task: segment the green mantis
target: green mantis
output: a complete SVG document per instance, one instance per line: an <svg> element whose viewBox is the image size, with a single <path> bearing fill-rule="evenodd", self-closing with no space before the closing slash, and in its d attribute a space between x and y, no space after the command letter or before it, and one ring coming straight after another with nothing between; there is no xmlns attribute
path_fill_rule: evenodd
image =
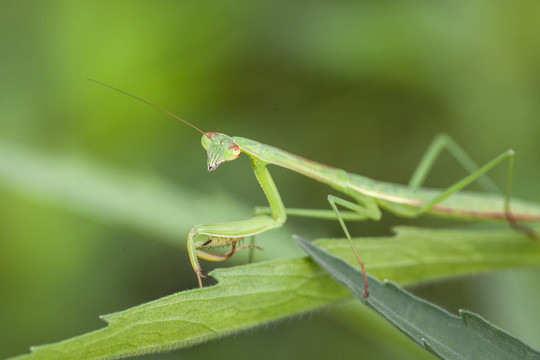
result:
<svg viewBox="0 0 540 360"><path fill-rule="evenodd" d="M267 199L269 206L265 208L258 208L254 217L239 221L197 225L192 227L187 236L187 248L191 264L201 287L203 278L209 277L203 273L199 259L210 261L223 261L242 249L259 247L253 244L237 246L242 240L282 226L289 215L338 220L350 244L363 273L366 299L369 295L365 266L353 243L345 221L377 220L381 218L381 208L401 217L413 218L426 214L467 220L490 221L506 221L515 229L531 237L536 235L533 231L520 223L540 222L540 205L510 198L515 153L511 150L507 150L480 168L449 136L440 135L433 141L407 185L394 184L375 180L321 164L256 141L240 137L233 137L215 132L204 132L186 121L157 106L123 91L97 81L92 80L152 106L182 121L202 133L202 146L206 150L208 171L214 171L223 163L235 160L244 152L250 159L253 171ZM332 195L327 195L331 210L307 209L286 209L268 169L268 165L281 166L323 183L353 200L348 200ZM433 189L420 187L443 148L448 150L468 170L469 174L446 189ZM507 159L509 163L507 185L503 195L485 173ZM484 188L486 192L461 191L475 180ZM211 253L205 250L229 246L231 250L224 254ZM347 210L339 210L338 206Z"/></svg>

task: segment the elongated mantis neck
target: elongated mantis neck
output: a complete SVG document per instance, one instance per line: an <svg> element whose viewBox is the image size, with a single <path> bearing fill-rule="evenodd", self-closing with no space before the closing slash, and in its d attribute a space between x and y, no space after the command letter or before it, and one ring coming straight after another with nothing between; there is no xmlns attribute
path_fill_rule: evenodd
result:
<svg viewBox="0 0 540 360"><path fill-rule="evenodd" d="M348 182L348 175L346 171L328 166L296 155L272 146L263 144L249 139L238 137L233 137L236 143L241 147L244 152L261 160L269 164L273 164L288 169L329 185L335 188L341 188Z"/></svg>

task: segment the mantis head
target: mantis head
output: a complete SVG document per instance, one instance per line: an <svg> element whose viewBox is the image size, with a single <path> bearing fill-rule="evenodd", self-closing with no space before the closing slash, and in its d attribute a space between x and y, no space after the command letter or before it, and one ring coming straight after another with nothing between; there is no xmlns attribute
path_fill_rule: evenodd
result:
<svg viewBox="0 0 540 360"><path fill-rule="evenodd" d="M221 164L226 161L230 161L236 159L241 153L241 149L232 138L224 134L213 132L209 132L204 134L201 141L202 145L207 151L207 161L208 171L214 171Z"/></svg>

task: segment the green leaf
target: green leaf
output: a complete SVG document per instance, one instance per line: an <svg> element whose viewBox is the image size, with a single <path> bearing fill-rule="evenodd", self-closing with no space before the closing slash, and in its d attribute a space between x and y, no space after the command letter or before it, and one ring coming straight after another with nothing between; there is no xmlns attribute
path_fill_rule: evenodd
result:
<svg viewBox="0 0 540 360"><path fill-rule="evenodd" d="M459 317L454 315L435 305L412 295L390 281L383 283L373 277L368 277L370 297L365 301L367 305L378 313L422 347L443 359L500 359L509 360L540 359L540 353L513 336L489 323L478 315L462 310ZM313 245L308 241L300 237L295 237L295 241L311 256L314 261L324 268L340 283L346 287L359 299L364 299L364 285L362 273L343 260Z"/></svg>
<svg viewBox="0 0 540 360"><path fill-rule="evenodd" d="M321 269L306 258L265 262L232 268L215 270L212 275L219 281L218 285L174 294L127 310L101 317L110 325L106 328L51 345L34 347L31 354L18 357L16 359L109 359L160 351L170 350L191 345L254 327L321 307L349 297L350 293L344 288L336 283Z"/></svg>
<svg viewBox="0 0 540 360"><path fill-rule="evenodd" d="M331 279L329 275L306 259L284 259L224 269L215 270L212 274L220 283L215 286L182 292L114 314L102 317L110 324L107 328L54 344L33 348L32 354L20 357L32 359L59 359L66 358L89 359L118 358L131 355L179 348L240 331L333 304L349 297L350 293ZM446 262L436 273L436 277L448 277L460 272L474 273L485 270L486 264L497 254L508 261L497 264L501 267L540 264L540 245L528 239L522 240L522 234L510 231L495 242L495 253L492 247L474 244L487 242L493 235L492 230L454 230L414 229L401 227L397 229L397 236L355 240L361 245L363 255L368 256L371 248L378 257L371 258L369 265L378 275L403 273L397 281L410 283L426 280L430 278L424 271L427 263ZM338 253L342 247L351 251L344 239L319 242ZM441 309L425 305L419 309L411 309L419 319ZM385 312L391 315L394 309L403 310L402 299L386 305ZM469 250L474 249L474 257L464 250L465 243L453 248L452 244L459 243L460 236L469 240ZM390 261L384 258L384 249L389 252L400 245L408 251L396 251ZM371 302L378 298L376 280L371 277L370 284L374 293ZM401 290L392 285L385 285L384 289L398 294L393 299L398 299ZM348 265L345 269L354 277L358 277L358 271ZM466 313L467 321L477 323L477 318ZM527 253L527 261L519 262L520 253ZM431 239L437 239L438 246L430 247ZM430 346L435 345L426 337Z"/></svg>

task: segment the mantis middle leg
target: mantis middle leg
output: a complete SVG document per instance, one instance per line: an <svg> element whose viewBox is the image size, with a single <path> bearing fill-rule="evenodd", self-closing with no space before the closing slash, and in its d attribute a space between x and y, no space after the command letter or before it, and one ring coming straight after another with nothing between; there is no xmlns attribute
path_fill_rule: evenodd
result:
<svg viewBox="0 0 540 360"><path fill-rule="evenodd" d="M339 205L357 213L367 219L379 220L381 216L379 207L373 199L367 197L358 199L359 203L355 203L329 194L328 200L350 244L354 254L361 268L363 274L364 288L364 299L369 298L369 292L367 274L365 269L365 265L358 252L353 242L347 227L339 210L336 205Z"/></svg>
<svg viewBox="0 0 540 360"><path fill-rule="evenodd" d="M366 300L369 296L368 281L364 263L360 256L358 251L353 243L352 238L344 220L357 221L370 219L377 221L381 218L381 213L377 204L373 198L360 196L356 199L359 203L355 203L329 194L328 199L332 210L308 209L286 209L288 215L334 220L338 220L351 246L353 252L362 270L365 291L364 296ZM255 209L257 213L267 213L270 209L263 207L259 207ZM347 211L339 211L338 205L349 210Z"/></svg>

